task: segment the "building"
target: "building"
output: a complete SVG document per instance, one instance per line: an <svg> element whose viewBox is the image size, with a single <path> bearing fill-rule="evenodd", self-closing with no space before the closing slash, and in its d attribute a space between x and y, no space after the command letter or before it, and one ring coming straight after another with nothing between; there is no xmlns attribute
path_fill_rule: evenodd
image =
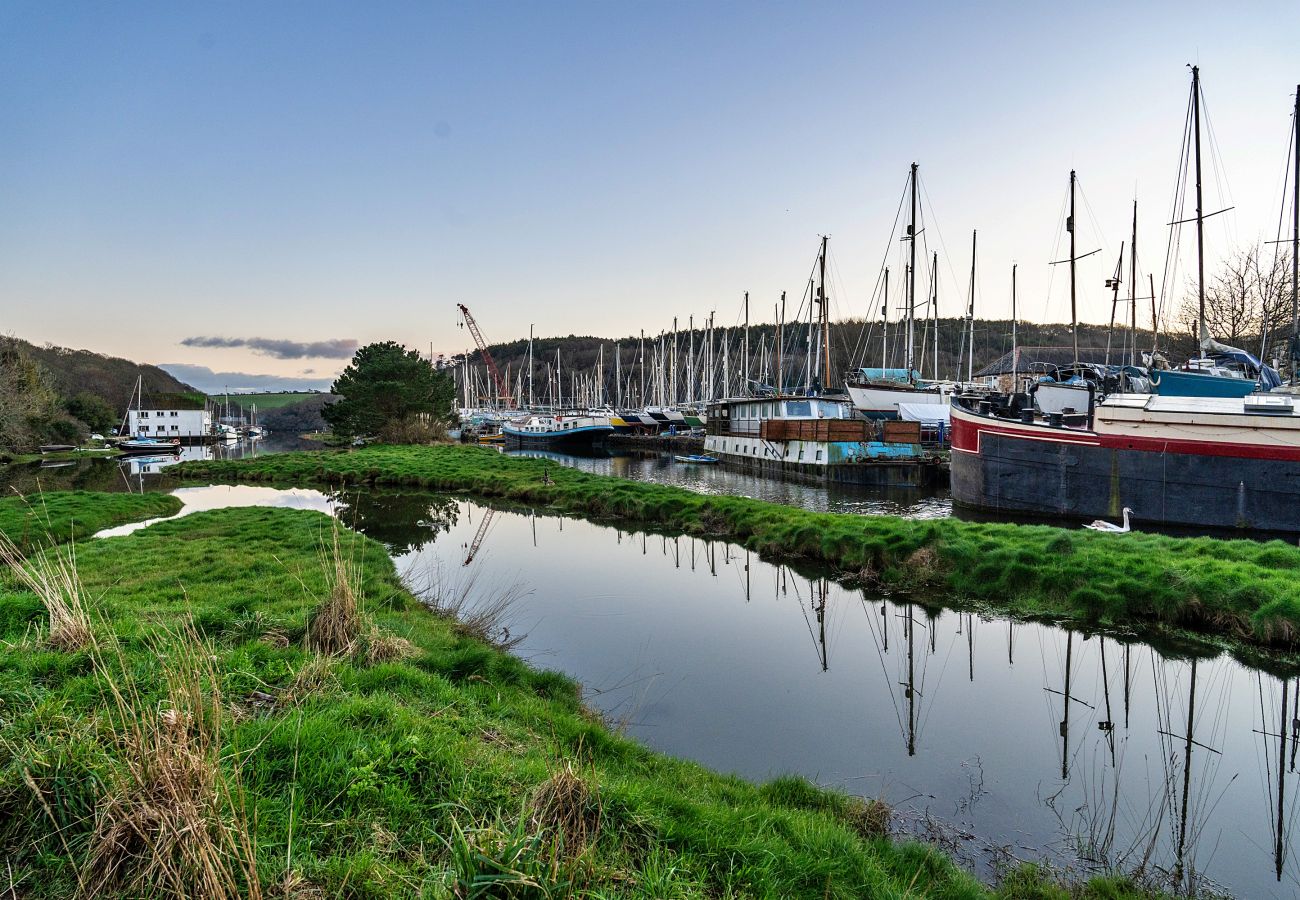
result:
<svg viewBox="0 0 1300 900"><path fill-rule="evenodd" d="M210 440L212 429L212 417L209 411L204 409L130 409L128 413L127 431L131 437L145 437L170 440L177 437L183 444L198 444Z"/></svg>

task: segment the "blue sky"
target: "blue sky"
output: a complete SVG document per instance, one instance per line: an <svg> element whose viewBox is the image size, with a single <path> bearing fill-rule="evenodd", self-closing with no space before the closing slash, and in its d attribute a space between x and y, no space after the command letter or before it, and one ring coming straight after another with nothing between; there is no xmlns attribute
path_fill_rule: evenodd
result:
<svg viewBox="0 0 1300 900"><path fill-rule="evenodd" d="M921 163L941 270L941 309L955 314L966 288L971 228L980 229L979 313L1007 315L1010 262L1018 261L1023 316L1044 321L1069 318L1064 282L1049 271L1069 168L1076 167L1100 236L1081 215L1080 242L1108 248L1082 268L1085 320L1105 321L1110 307L1101 285L1127 232L1134 192L1142 205L1141 258L1159 277L1191 61L1199 61L1230 195L1206 203L1237 206L1206 231L1214 255L1274 231L1292 96L1300 75L1300 7L1296 3L1092 5L757 3L51 3L0 2L0 331L150 361L293 378L329 378L343 359L272 355L253 346L183 346L195 336L322 343L392 339L454 353L469 339L456 325L455 303L469 304L491 340L538 334L654 332L715 309L720 325L737 322L743 291L765 315L782 290L801 292L820 233L831 234L836 314L864 315L910 161Z"/></svg>

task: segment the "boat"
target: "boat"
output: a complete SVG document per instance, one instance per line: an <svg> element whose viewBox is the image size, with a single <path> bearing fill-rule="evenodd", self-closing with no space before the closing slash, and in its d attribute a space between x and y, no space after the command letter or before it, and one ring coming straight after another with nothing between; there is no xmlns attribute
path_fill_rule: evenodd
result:
<svg viewBox="0 0 1300 900"><path fill-rule="evenodd" d="M165 441L149 438L133 438L119 442L116 446L122 455L147 455L165 453L180 454L182 447L179 439Z"/></svg>
<svg viewBox="0 0 1300 900"><path fill-rule="evenodd" d="M1300 532L1300 411L1291 395L1255 394L1245 397L1193 397L1152 394L1114 394L1074 414L1041 416L1022 395L1008 395L1014 402L956 397L952 401L951 489L956 504L988 510L1074 519L1115 518L1128 506L1138 522L1283 532Z"/></svg>
<svg viewBox="0 0 1300 900"><path fill-rule="evenodd" d="M715 464L719 462L717 457L704 454L690 454L688 455L675 455L674 460L679 463L698 464Z"/></svg>
<svg viewBox="0 0 1300 900"><path fill-rule="evenodd" d="M507 445L521 447L548 447L562 445L590 446L614 431L609 418L579 412L574 414L532 414L503 423L501 433Z"/></svg>
<svg viewBox="0 0 1300 900"><path fill-rule="evenodd" d="M1066 410L1045 413L1027 392L992 397L955 396L952 400L951 491L956 505L996 511L1069 518L1115 518L1128 506L1136 522L1295 533L1300 531L1300 410L1293 394L1257 391L1255 379L1202 369L1151 371L1157 393L1113 393L1103 398L1090 388ZM1209 361L1231 356L1231 350L1207 337L1203 283L1200 287L1201 348ZM1199 130L1199 70L1193 67L1193 120ZM1178 381L1180 374L1193 381L1177 393L1162 390L1159 382ZM1300 213L1293 226L1292 251L1300 250ZM1300 315L1300 300L1293 280L1293 320ZM1197 223L1201 221L1198 153L1197 158ZM1250 391L1224 396L1227 385L1239 390L1249 384ZM1300 101L1297 97L1296 137L1300 139ZM1294 201L1300 209L1300 185L1296 185ZM1300 175L1300 141L1295 162Z"/></svg>
<svg viewBox="0 0 1300 900"><path fill-rule="evenodd" d="M76 445L66 444L48 444L39 446L39 450L42 454L46 453L69 452L79 449Z"/></svg>
<svg viewBox="0 0 1300 900"><path fill-rule="evenodd" d="M887 368L883 359L881 368L858 368L844 376L844 384L855 409L869 418L895 419L900 417L900 404L937 404L946 400L938 385L926 384L916 370L914 361L916 261L916 242L914 237L919 234L917 219L918 207L918 163L911 163L909 179L911 217L904 239L909 243L910 263L908 267L907 292L905 335L905 365L901 368ZM885 328L888 328L888 268L884 272L885 298ZM937 252L933 263L937 269Z"/></svg>

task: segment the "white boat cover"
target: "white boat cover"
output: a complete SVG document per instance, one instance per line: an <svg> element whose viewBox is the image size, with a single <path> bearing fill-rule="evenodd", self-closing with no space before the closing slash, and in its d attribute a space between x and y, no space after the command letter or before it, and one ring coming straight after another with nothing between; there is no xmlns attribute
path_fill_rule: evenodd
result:
<svg viewBox="0 0 1300 900"><path fill-rule="evenodd" d="M929 424L935 424L942 423L946 425L950 424L950 405L946 403L917 403L899 402L898 407L900 418L906 421L914 421Z"/></svg>

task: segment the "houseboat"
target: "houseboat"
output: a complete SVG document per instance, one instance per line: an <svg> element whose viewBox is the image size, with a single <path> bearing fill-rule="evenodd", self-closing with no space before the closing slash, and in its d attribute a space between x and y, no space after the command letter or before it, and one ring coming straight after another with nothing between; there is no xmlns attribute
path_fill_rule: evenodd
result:
<svg viewBox="0 0 1300 900"><path fill-rule="evenodd" d="M848 401L835 397L814 396L806 397L743 398L716 401L708 406L704 451L722 463L764 475L816 483L834 482L879 485L923 485L934 479L937 469L936 459L922 448L918 422L873 422L857 415Z"/></svg>
<svg viewBox="0 0 1300 900"><path fill-rule="evenodd" d="M590 446L615 430L608 416L594 415L583 412L576 413L532 414L502 423L501 432L507 446L522 447Z"/></svg>

